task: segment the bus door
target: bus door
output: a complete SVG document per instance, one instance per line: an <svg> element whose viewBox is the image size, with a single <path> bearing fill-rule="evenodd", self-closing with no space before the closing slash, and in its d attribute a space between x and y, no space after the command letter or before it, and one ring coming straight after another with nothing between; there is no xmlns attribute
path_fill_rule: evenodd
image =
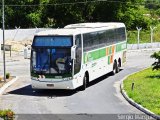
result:
<svg viewBox="0 0 160 120"><path fill-rule="evenodd" d="M76 58L74 62L74 74L76 74L80 71L81 67L82 55L82 42L81 35L76 35L75 38L76 52Z"/></svg>

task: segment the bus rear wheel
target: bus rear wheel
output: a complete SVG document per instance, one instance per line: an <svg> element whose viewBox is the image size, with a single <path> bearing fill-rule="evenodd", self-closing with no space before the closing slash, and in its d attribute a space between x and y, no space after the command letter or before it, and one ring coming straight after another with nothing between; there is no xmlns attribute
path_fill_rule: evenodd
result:
<svg viewBox="0 0 160 120"><path fill-rule="evenodd" d="M118 63L116 72L117 74L120 70L120 64Z"/></svg>
<svg viewBox="0 0 160 120"><path fill-rule="evenodd" d="M113 65L113 69L112 74L114 75L119 72L119 65L118 65L116 60L115 60Z"/></svg>

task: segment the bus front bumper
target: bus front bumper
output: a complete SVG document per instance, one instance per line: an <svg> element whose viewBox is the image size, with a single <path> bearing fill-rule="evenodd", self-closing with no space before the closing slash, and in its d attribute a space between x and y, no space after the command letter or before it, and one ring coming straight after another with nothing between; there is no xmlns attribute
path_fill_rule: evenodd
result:
<svg viewBox="0 0 160 120"><path fill-rule="evenodd" d="M76 88L74 85L73 80L61 81L43 81L33 80L32 78L32 88L35 89L71 89L71 90Z"/></svg>

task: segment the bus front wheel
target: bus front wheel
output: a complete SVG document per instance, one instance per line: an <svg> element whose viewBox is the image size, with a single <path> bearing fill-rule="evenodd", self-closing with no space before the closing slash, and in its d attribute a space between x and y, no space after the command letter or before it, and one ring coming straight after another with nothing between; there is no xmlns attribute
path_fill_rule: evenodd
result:
<svg viewBox="0 0 160 120"><path fill-rule="evenodd" d="M81 86L82 90L85 90L87 86L87 77L85 73L83 80L83 85Z"/></svg>

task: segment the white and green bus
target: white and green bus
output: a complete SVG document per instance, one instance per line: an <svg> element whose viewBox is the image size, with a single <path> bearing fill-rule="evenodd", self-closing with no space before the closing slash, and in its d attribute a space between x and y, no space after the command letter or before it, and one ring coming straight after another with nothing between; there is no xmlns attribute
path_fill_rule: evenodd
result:
<svg viewBox="0 0 160 120"><path fill-rule="evenodd" d="M124 23L81 23L77 24L73 24L69 25L61 29L56 29L45 31L40 32L35 35L33 40L31 54L31 72L32 88L35 89L75 89L79 87L85 89L88 83L92 81L101 76L111 72L114 74L118 72L120 68L126 60L126 29Z"/></svg>

